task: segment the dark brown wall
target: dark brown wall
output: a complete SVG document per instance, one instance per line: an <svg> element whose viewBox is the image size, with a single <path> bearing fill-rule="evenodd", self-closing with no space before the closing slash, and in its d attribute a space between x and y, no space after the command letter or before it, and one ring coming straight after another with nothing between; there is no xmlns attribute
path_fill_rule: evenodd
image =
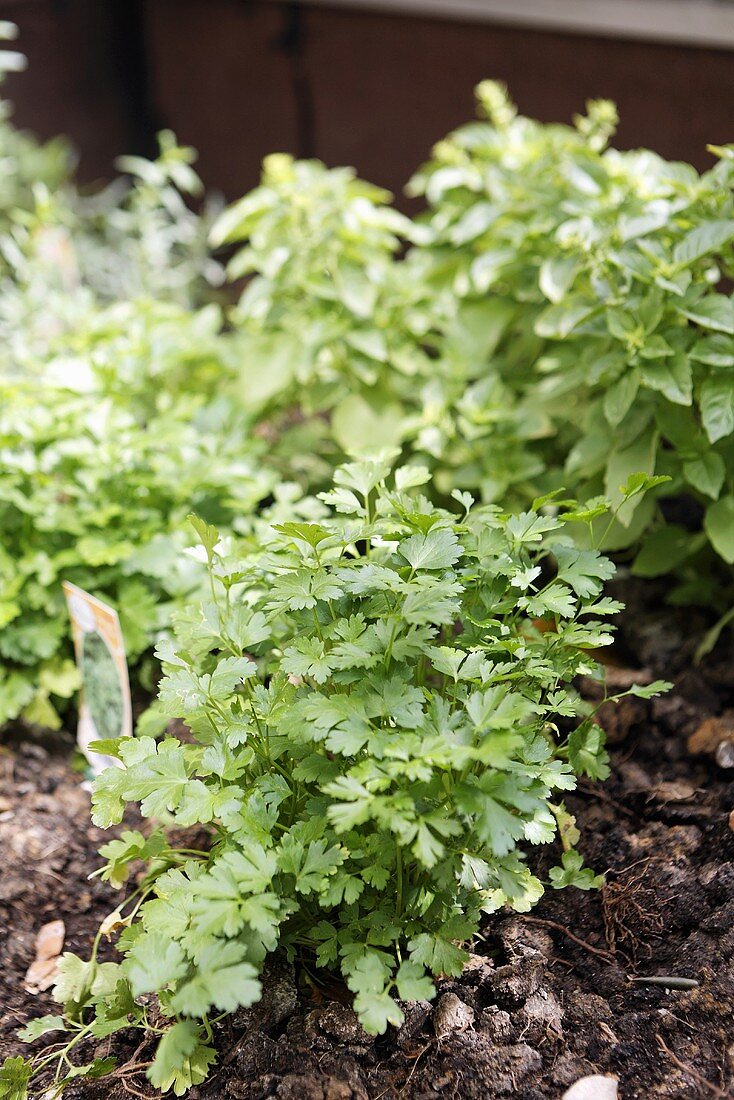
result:
<svg viewBox="0 0 734 1100"><path fill-rule="evenodd" d="M442 134L472 115L472 86L486 75L506 80L522 111L546 120L569 120L589 96L615 98L623 118L617 141L623 148L646 144L668 157L691 160L701 168L710 162L704 145L734 141L734 51L698 49L388 15L382 13L255 0L0 0L0 18L14 18L22 27L21 46L30 57L30 71L7 82L18 120L46 135L65 130L83 150L82 170L86 179L108 171L117 152L149 148L155 126L172 126L181 140L199 147L201 172L207 184L233 197L255 184L262 156L274 150L319 156L331 164L353 163L362 175L397 191Z"/></svg>
<svg viewBox="0 0 734 1100"><path fill-rule="evenodd" d="M27 72L9 76L2 92L15 103L14 121L46 138L60 133L69 134L81 156L81 173L86 180L109 175L114 157L142 143L140 105L135 93L131 94L127 86L128 74L139 76L129 55L128 33L120 19L122 9L120 0L0 0L0 18L14 20L20 27L20 39L11 47L20 49L29 60ZM123 0L134 13L137 0Z"/></svg>
<svg viewBox="0 0 734 1100"><path fill-rule="evenodd" d="M307 53L314 92L318 151L338 162L355 163L377 182L398 186L436 139L473 114L472 87L488 75L506 81L522 112L547 121L569 121L589 98L609 97L617 101L622 121L617 140L622 147L649 146L665 156L707 163L706 142L734 141L734 51L712 51L531 31L486 24L461 24L322 10L312 10L307 19Z"/></svg>
<svg viewBox="0 0 734 1100"><path fill-rule="evenodd" d="M289 37L292 21L287 10L276 4L244 3L230 0L152 0L147 5L147 36L152 97L156 113L164 124L171 127L182 141L201 150L200 168L207 182L234 197L257 182L262 157L272 151L308 152L299 147L299 91L294 84L294 54Z"/></svg>

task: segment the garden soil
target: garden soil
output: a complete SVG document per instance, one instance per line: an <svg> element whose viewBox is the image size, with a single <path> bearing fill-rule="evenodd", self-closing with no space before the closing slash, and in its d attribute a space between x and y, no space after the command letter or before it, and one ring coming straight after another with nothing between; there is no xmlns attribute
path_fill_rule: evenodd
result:
<svg viewBox="0 0 734 1100"><path fill-rule="evenodd" d="M190 1091L190 1100L257 1100L273 1096L288 1100L430 1100L434 1098L556 1100L578 1079L594 1073L618 1077L620 1099L734 1097L734 645L729 638L698 668L692 656L697 624L688 612L666 612L648 583L638 590L628 581L622 593L630 606L622 621L610 671L613 686L663 676L676 681L672 693L650 702L628 700L602 717L610 738L612 777L604 784L584 783L567 801L581 828L580 847L590 865L607 876L601 892L548 891L532 914L490 917L461 979L441 981L436 1001L405 1006L406 1024L377 1039L363 1033L341 985L316 984L304 970L276 957L265 973L263 1002L230 1018L215 1031L219 1060L208 1083ZM24 981L42 924L61 919L66 927L65 949L86 954L100 920L115 907L115 893L89 873L101 864L96 849L109 836L89 825L88 796L69 764L69 740L49 746L20 731L0 752L0 1048L3 1055L27 1051L14 1034L30 1017L54 1010L49 992L26 993ZM115 1100L155 1096L144 1075L153 1050L136 1032L89 1043L85 1057L115 1055L118 1067L114 1078L73 1084L64 1095L71 1100ZM696 979L697 987L679 990L639 980L651 976ZM541 854L540 872L559 860L556 847Z"/></svg>

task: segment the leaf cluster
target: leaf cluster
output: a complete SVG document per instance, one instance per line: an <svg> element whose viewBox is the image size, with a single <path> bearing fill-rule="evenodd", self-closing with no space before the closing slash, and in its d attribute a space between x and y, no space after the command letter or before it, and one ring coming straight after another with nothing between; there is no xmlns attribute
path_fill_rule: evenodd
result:
<svg viewBox="0 0 734 1100"><path fill-rule="evenodd" d="M734 152L728 147L714 149L716 166L700 175L689 165L668 162L649 151L620 152L607 146L617 122L613 104L593 101L574 126L544 125L518 115L501 84L485 82L476 90L483 120L463 127L435 146L434 157L413 180L412 192L427 199L435 278L456 297L458 325L480 324L494 333L482 361L482 384L494 377L513 392L517 440L525 457L535 457L536 486L554 488L561 482L583 496L602 493L619 502L618 487L635 471L670 478L655 494L631 502L605 536L606 549L636 548L633 570L641 576L654 576L677 569L684 578L678 596L706 599L706 573L714 596L716 581L728 578L734 557L734 303L730 290L734 264ZM459 447L453 461L465 473L466 449ZM481 465L481 441L473 449L473 461ZM694 499L695 504L676 508L674 501Z"/></svg>
<svg viewBox="0 0 734 1100"><path fill-rule="evenodd" d="M265 158L261 185L223 213L213 228L213 244L239 245L227 267L231 279L247 278L247 285L230 317L235 352L241 365L239 395L244 407L257 416L271 445L271 461L312 488L329 482L334 466L347 454L401 445L414 432L420 405L415 396L433 369L437 305L425 280L400 258L405 242L416 241L426 232L390 206L390 193L355 178L352 169L328 169L318 161L299 161L281 154Z"/></svg>
<svg viewBox="0 0 734 1100"><path fill-rule="evenodd" d="M207 393L209 379L226 377L227 364L217 352L218 311L185 312L176 306L153 303L133 309L109 307L92 315L87 330L78 329L62 350L37 365L46 372L43 380L27 373L5 379L0 417L0 525L4 534L0 551L0 725L21 713L28 722L58 727L60 701L74 694L79 682L71 659L68 621L60 583L68 579L118 608L130 662L134 668L169 621L171 605L185 603L205 580L203 565L183 552L192 540L185 521L192 507L209 520L230 528L238 517L250 515L270 489L273 480L257 462L257 452L225 401L213 404Z"/></svg>

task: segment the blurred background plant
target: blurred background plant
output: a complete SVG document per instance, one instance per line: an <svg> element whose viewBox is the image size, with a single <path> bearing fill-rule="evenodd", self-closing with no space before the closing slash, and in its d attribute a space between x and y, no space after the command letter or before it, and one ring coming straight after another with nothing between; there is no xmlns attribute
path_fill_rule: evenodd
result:
<svg viewBox="0 0 734 1100"><path fill-rule="evenodd" d="M62 142L43 147L15 130L3 108L0 132L4 171L0 225L0 529L0 724L18 716L41 726L58 727L65 702L79 686L71 657L68 624L60 584L66 578L118 608L135 682L152 691L155 676L146 655L169 620L172 603L190 599L205 576L202 567L182 550L193 541L185 520L191 510L227 529L251 513L272 488L272 478L256 459L263 445L248 437L241 411L222 392L235 374L235 358L222 333L222 314L216 303L204 304L221 272L208 250L209 215L189 209L186 199L201 192L190 150L178 148L172 134L162 133L158 159L124 158L120 165L129 176L96 195L83 195L74 183L72 160ZM0 71L20 67L19 55L6 53Z"/></svg>
<svg viewBox="0 0 734 1100"><path fill-rule="evenodd" d="M734 272L734 145L715 149L717 164L702 175L686 164L669 163L648 150L626 153L607 147L617 122L614 105L598 100L572 126L544 125L520 116L501 85L487 80L476 89L483 120L461 128L434 148L434 159L412 180L411 193L426 197L431 234L432 280L455 301L460 329L468 318L481 318L486 344L466 358L465 385L485 387L495 378L511 394L535 493L566 486L576 495L604 494L618 504L620 485L637 470L670 478L654 494L632 502L603 536L603 549L634 553L633 572L650 577L676 570L681 580L674 598L717 604L734 562L734 312L730 281ZM455 460L467 484L466 447L478 473L468 483L482 486L495 470L481 443L464 431L456 459L448 438L442 450L449 465Z"/></svg>

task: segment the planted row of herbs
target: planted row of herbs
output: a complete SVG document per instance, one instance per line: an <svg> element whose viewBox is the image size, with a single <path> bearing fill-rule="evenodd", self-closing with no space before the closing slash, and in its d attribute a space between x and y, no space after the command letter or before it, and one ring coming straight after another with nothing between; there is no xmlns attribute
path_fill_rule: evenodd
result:
<svg viewBox="0 0 734 1100"><path fill-rule="evenodd" d="M222 1015L259 998L262 961L274 949L343 975L365 1028L376 1033L402 1020L401 1001L432 997L436 976L459 973L481 918L505 905L527 911L547 887L598 885L576 849L578 832L562 801L580 775L605 778L604 734L573 686L578 674L602 677L594 653L613 640L608 620L621 606L602 592L614 569L605 551L642 576L672 573L671 597L726 609L734 598L734 299L734 147L716 149L717 165L704 175L646 152L622 153L607 147L616 119L611 105L597 102L573 127L543 126L518 116L500 85L478 87L482 119L441 141L410 187L426 199L427 212L414 222L391 208L389 195L342 170L278 155L266 159L261 186L215 219L211 245L230 247L228 276L246 285L232 308L218 286L222 270L203 246L211 215L191 213L184 196L198 190L189 153L165 136L157 161L126 160L129 188L88 197L52 178L58 155L17 137L6 120L0 134L16 173L0 208L0 367L6 399L0 426L0 577L0 718L54 725L76 685L58 583L69 578L118 607L138 682L150 690L161 666L160 691L136 737L99 745L121 761L94 783L94 821L118 825L131 802L156 823L149 832L128 831L102 848L104 878L122 890L134 869L134 884L101 931L89 960L64 955L55 992L62 1014L29 1023L23 1037L60 1040L33 1063L11 1058L0 1071L0 1095L22 1097L33 1072L63 1088L73 1047L133 1026L160 1036L148 1078L180 1095L214 1064L213 1029ZM207 850L176 849L165 836L167 825L209 827ZM561 837L561 861L542 882L525 852ZM119 964L96 958L102 934L117 936ZM186 720L190 741L162 735L169 717ZM96 1059L72 1074L112 1069Z"/></svg>

